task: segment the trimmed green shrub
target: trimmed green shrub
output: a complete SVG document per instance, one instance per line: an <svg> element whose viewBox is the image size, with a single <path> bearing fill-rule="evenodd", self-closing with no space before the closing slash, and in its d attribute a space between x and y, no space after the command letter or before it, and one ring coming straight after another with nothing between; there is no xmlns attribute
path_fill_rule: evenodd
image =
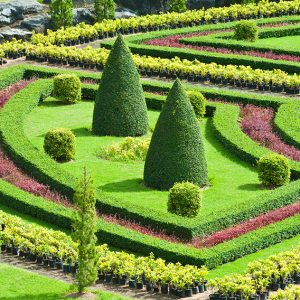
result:
<svg viewBox="0 0 300 300"><path fill-rule="evenodd" d="M290 178L290 168L288 159L282 155L270 153L260 158L258 165L259 178L263 185L270 186L281 186L289 182Z"/></svg>
<svg viewBox="0 0 300 300"><path fill-rule="evenodd" d="M150 187L165 190L170 188L177 182L189 181L200 186L206 185L208 181L207 174L207 166L201 134L197 119L187 95L179 79L177 79L170 91L156 125L150 144L145 163L144 174L144 180L146 185Z"/></svg>
<svg viewBox="0 0 300 300"><path fill-rule="evenodd" d="M44 140L44 149L47 154L54 159L61 162L73 160L75 156L75 136L71 130L63 128L59 128L57 129L53 129L48 132L47 133Z"/></svg>
<svg viewBox="0 0 300 300"><path fill-rule="evenodd" d="M206 100L202 93L197 91L188 91L187 94L192 105L197 118L200 119L204 117L206 112Z"/></svg>
<svg viewBox="0 0 300 300"><path fill-rule="evenodd" d="M234 38L238 40L244 40L254 42L258 37L258 28L255 21L243 20L236 24L234 28Z"/></svg>
<svg viewBox="0 0 300 300"><path fill-rule="evenodd" d="M62 74L54 77L53 84L53 95L58 99L65 102L70 103L75 103L81 101L81 82L78 76L71 74Z"/></svg>
<svg viewBox="0 0 300 300"><path fill-rule="evenodd" d="M141 136L147 133L148 129L148 120L147 109L144 95L138 72L136 68L131 54L121 35L119 35L109 55L101 80L95 103L93 119L93 132L97 135L108 136L106 135L119 136Z"/></svg>
<svg viewBox="0 0 300 300"><path fill-rule="evenodd" d="M197 216L201 207L202 201L202 197L203 193L199 186L189 182L183 182L181 183L177 183L170 189L168 199L168 212L185 217L193 217Z"/></svg>
<svg viewBox="0 0 300 300"><path fill-rule="evenodd" d="M149 138L145 139L137 138L127 137L120 143L115 143L104 148L100 149L99 157L110 160L123 161L133 160L138 161L144 161L146 157L149 148L150 140Z"/></svg>

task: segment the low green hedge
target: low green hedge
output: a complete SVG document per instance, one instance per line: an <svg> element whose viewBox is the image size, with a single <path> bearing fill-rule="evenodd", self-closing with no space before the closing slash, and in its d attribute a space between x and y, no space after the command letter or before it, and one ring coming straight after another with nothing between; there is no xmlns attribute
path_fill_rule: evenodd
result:
<svg viewBox="0 0 300 300"><path fill-rule="evenodd" d="M107 243L116 247L133 251L141 254L148 255L151 251L156 256L171 262L176 262L180 261L183 264L190 264L199 266L204 264L209 268L213 268L221 264L232 261L238 258L268 247L281 241L292 237L300 233L300 215L298 215L259 229L218 245L209 248L199 249L193 248L182 244L172 243L149 236L141 234L135 231L98 219L97 230L97 237L101 243ZM25 192L0 179L0 203L21 212L48 222L61 228L70 230L74 215L72 209L66 208L60 205Z"/></svg>
<svg viewBox="0 0 300 300"><path fill-rule="evenodd" d="M256 50L264 52L272 52L276 54L287 54L292 55L299 56L300 52L299 50L289 49L289 45L280 46L274 47L263 46L256 43L245 41L239 41L234 39L232 33L220 33L206 36L200 36L196 37L184 38L180 39L181 43L189 45L200 45L231 49L234 50ZM300 34L300 28L299 24L289 26L270 28L264 29L259 32L259 38L261 39L273 37L294 36Z"/></svg>
<svg viewBox="0 0 300 300"><path fill-rule="evenodd" d="M289 144L293 145L297 148L300 148L300 120L299 116L300 112L300 105L298 100L294 102L290 101L290 102L283 104L279 107L274 120L274 125L275 129L279 134L283 140L287 141Z"/></svg>
<svg viewBox="0 0 300 300"><path fill-rule="evenodd" d="M297 182L269 193L263 199L257 198L250 202L245 203L231 209L230 214L226 211L221 211L200 222L186 220L166 213L157 215L157 212L130 204L125 200L115 199L110 195L99 191L97 205L99 210L110 214L114 213L148 226L165 230L169 233L174 233L181 237L190 238L195 235L211 233L273 209L297 201ZM20 167L31 173L34 177L63 194L72 197L75 178L65 172L56 164L33 146L24 135L22 128L22 121L26 114L37 105L42 94L46 91L50 94L51 80L42 80L32 84L14 96L0 113L0 137L8 154L13 158ZM233 92L234 91L224 91L208 88L196 88L190 85L185 85L189 89L196 89L200 91L208 98L222 99L227 101L259 104L278 108L280 104L287 103L291 99L284 98ZM36 75L40 73L45 77L51 77L57 70L24 65L20 67L26 70L25 74ZM143 86L146 91L167 92L171 85L167 83L153 83L144 81ZM163 103L165 97L158 95L151 95L147 100L149 108L159 108ZM97 86L83 85L83 96L92 99ZM88 75L82 72L72 72L78 75L82 74L87 79L99 80L99 74L92 74ZM232 136L234 144L241 142ZM255 162L249 153L249 161ZM212 112L212 108L208 108L208 113ZM275 206L270 204L275 200ZM236 125L228 123L231 127ZM245 135L239 130L241 134Z"/></svg>

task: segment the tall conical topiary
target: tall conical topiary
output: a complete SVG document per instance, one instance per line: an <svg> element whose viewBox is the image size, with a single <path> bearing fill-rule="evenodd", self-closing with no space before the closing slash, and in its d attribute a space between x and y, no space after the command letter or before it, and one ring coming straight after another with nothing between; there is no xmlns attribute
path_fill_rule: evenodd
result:
<svg viewBox="0 0 300 300"><path fill-rule="evenodd" d="M94 134L99 135L128 136L141 136L148 132L148 122L147 109L144 95L138 72L136 68L131 54L121 35L119 35L110 53L103 73L95 103L93 119L93 130Z"/></svg>
<svg viewBox="0 0 300 300"><path fill-rule="evenodd" d="M207 164L199 124L187 95L178 78L170 91L156 125L151 141L145 163L144 174L144 182L149 187L164 190L171 188L177 182L189 181L200 186L207 185L208 179Z"/></svg>

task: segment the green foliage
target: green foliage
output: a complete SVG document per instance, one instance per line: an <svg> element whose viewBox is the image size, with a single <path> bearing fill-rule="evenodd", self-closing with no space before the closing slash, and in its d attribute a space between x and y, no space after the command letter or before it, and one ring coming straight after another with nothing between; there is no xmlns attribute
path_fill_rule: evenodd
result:
<svg viewBox="0 0 300 300"><path fill-rule="evenodd" d="M145 164L144 173L144 180L146 185L150 187L165 190L170 188L177 182L188 181L201 186L206 185L208 181L207 174L207 167L199 124L196 117L187 95L182 86L181 82L177 79L169 93L168 97L157 122L151 141Z"/></svg>
<svg viewBox="0 0 300 300"><path fill-rule="evenodd" d="M133 160L140 161L145 161L150 142L150 139L144 139L128 137L120 143L116 143L109 146L100 150L99 157L110 160L123 161Z"/></svg>
<svg viewBox="0 0 300 300"><path fill-rule="evenodd" d="M58 28L63 27L65 28L72 25L73 21L73 1L71 0L52 0L49 6L50 11L49 11L51 18L51 23L54 29L60 29Z"/></svg>
<svg viewBox="0 0 300 300"><path fill-rule="evenodd" d="M131 54L121 35L119 35L108 58L102 77L98 93L96 98L93 119L93 132L97 135L132 136L141 136L147 133L148 129L148 122L147 109L142 87L137 69L136 68Z"/></svg>
<svg viewBox="0 0 300 300"><path fill-rule="evenodd" d="M263 185L270 186L281 186L289 182L291 173L290 168L289 162L287 158L281 155L271 153L261 157L258 163L258 168L259 178Z"/></svg>
<svg viewBox="0 0 300 300"><path fill-rule="evenodd" d="M78 76L71 74L62 74L54 77L53 84L53 93L55 97L62 101L69 103L75 103L81 101L81 82Z"/></svg>
<svg viewBox="0 0 300 300"><path fill-rule="evenodd" d="M189 182L183 182L181 183L177 183L171 188L169 192L168 203L168 211L174 214L179 215L185 217L193 217L197 216L201 207L203 194L202 190L198 186L193 184Z"/></svg>
<svg viewBox="0 0 300 300"><path fill-rule="evenodd" d="M113 19L115 16L115 4L114 0L94 0L94 6L96 17L99 22L104 20L105 19Z"/></svg>
<svg viewBox="0 0 300 300"><path fill-rule="evenodd" d="M176 12L181 13L187 11L186 0L170 0L169 7L170 5L170 11L172 12Z"/></svg>
<svg viewBox="0 0 300 300"><path fill-rule="evenodd" d="M234 26L234 38L238 40L245 40L253 42L257 40L258 36L258 28L255 21L243 20Z"/></svg>
<svg viewBox="0 0 300 300"><path fill-rule="evenodd" d="M76 280L79 292L83 291L85 287L89 286L95 283L98 274L97 267L97 261L96 246L97 238L95 234L97 230L97 219L95 206L96 200L95 189L92 178L87 175L86 169L84 169L84 174L82 179L78 184L77 188L74 195L74 202L77 206L76 217L74 224L74 233L73 238L78 244L78 257L79 267L76 276Z"/></svg>
<svg viewBox="0 0 300 300"><path fill-rule="evenodd" d="M206 100L202 93L197 91L188 91L187 93L190 101L192 105L197 118L200 119L204 117L206 112Z"/></svg>
<svg viewBox="0 0 300 300"><path fill-rule="evenodd" d="M44 142L44 149L47 154L54 159L61 162L69 161L75 158L75 136L71 130L63 128L59 128L57 129L53 129L48 132L45 137Z"/></svg>

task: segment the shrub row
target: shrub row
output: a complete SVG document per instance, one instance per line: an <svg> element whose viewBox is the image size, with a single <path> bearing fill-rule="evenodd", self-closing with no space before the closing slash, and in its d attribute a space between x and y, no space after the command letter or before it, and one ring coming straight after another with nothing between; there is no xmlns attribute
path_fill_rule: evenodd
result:
<svg viewBox="0 0 300 300"><path fill-rule="evenodd" d="M184 38L179 40L184 44L200 45L231 49L236 50L256 50L264 52L271 52L279 54L287 54L292 55L299 56L300 51L292 49L290 49L288 44L286 48L279 45L275 47L257 45L250 42L238 41L233 38L232 33L226 33L220 34L214 34L207 36L198 37ZM299 24L279 27L264 29L260 30L259 34L259 38L262 39L274 37L295 36L300 34L300 28Z"/></svg>
<svg viewBox="0 0 300 300"><path fill-rule="evenodd" d="M298 199L297 186L296 182L265 196L261 203L261 199L255 199L254 203L248 204L238 207L233 207L231 215L226 211L221 211L217 218L214 216L201 222L186 221L179 218L168 215L158 215L154 212L135 206L133 207L106 194L98 194L98 208L104 212L111 213L117 213L127 218L145 225L149 225L154 228L164 228L167 233L176 233L182 237L189 238L195 235L207 233L211 233L270 210L294 202ZM35 168L34 173L38 179L46 184L50 185L62 193L70 195L73 190L71 185L74 180L71 176L61 172L51 159L46 161L44 155L37 151L24 136L20 129L13 137L4 140L9 142L8 153L13 152L12 158L18 157L17 161L25 169L32 171L31 168ZM222 100L266 105L270 105L276 108L282 103L289 101L283 98L276 98L269 96L263 96L248 94L241 94L229 91L218 91L207 88L197 88L208 98L224 99ZM19 101L12 99L4 109L12 110L11 114L12 118L3 115L5 122L1 122L0 127L5 127L3 133L10 135L12 131L10 131L11 122L18 122L19 126L13 125L17 128L21 127L22 111L28 111L29 107L33 107L38 101L37 91L36 89L32 100L26 93L15 95ZM57 71L41 67L23 66L26 70L25 75L30 76L39 74L45 77L53 76ZM144 89L150 91L160 91L165 92L170 88L170 84L164 83L157 83L143 82ZM154 104L156 109L163 101L163 97L156 95L147 100L149 106ZM87 93L92 100L96 89L88 85L83 88L84 99ZM99 76L94 74L88 75L90 79L98 80ZM14 113L14 103L19 103L18 105L18 114ZM20 144L16 147L18 155L15 154L14 146L11 142ZM30 151L23 145L30 145ZM27 153L25 159L23 156L24 151ZM78 72L72 72L81 75L84 73ZM53 176L50 183L47 179ZM40 84L36 83L37 90L39 85ZM39 164L43 166L39 170ZM23 109L19 107L22 103ZM270 204L274 201L274 206ZM35 163L29 161L31 160L35 161ZM59 173L58 177L54 175ZM43 84L51 84L45 82ZM252 159L251 163L256 159ZM51 163L51 167L47 165Z"/></svg>
<svg viewBox="0 0 300 300"><path fill-rule="evenodd" d="M152 252L157 256L171 262L175 262L179 261L183 264L190 264L199 266L205 265L209 268L213 268L219 265L268 247L299 234L300 230L300 216L298 215L279 222L259 229L213 247L200 250L183 245L167 242L159 239L144 235L129 229L113 224L108 223L99 218L98 223L98 229L97 234L99 241L121 248L147 255ZM0 179L0 187L1 203L8 207L27 214L62 228L70 230L74 215L71 210L60 205L46 200L23 191Z"/></svg>
<svg viewBox="0 0 300 300"><path fill-rule="evenodd" d="M134 61L141 74L145 76L157 76L175 79L177 77L191 81L211 81L212 83L247 87L253 89L259 88L260 89L271 90L274 92L284 92L295 94L299 94L300 82L300 76L296 74L291 75L279 69L271 70L252 69L251 67L230 65L225 66L214 63L204 63L197 60L182 60L177 57L170 59L165 58L134 55ZM51 63L89 68L101 70L105 64L110 51L102 48L96 49L89 47L82 49L74 47L40 46L30 48L27 58L31 60L48 61Z"/></svg>
<svg viewBox="0 0 300 300"><path fill-rule="evenodd" d="M298 148L300 148L300 133L299 128L300 130L299 107L300 107L298 101L290 102L283 104L279 107L274 120L274 125L275 129L279 134L283 140L284 140Z"/></svg>
<svg viewBox="0 0 300 300"><path fill-rule="evenodd" d="M292 1L282 1L278 3L272 2L262 2L257 4L239 5L235 4L228 7L212 8L205 10L195 10L182 13L169 13L157 15L150 15L126 19L108 20L92 25L87 25L83 23L77 25L66 29L62 28L54 32L48 29L47 35L41 34L33 34L31 41L36 44L64 44L69 45L88 42L98 38L111 37L117 32L121 32L124 34L139 32L146 32L149 30L158 30L162 28L172 28L188 26L193 26L201 24L210 23L224 22L242 19L266 17L293 14L299 14L299 0Z"/></svg>

